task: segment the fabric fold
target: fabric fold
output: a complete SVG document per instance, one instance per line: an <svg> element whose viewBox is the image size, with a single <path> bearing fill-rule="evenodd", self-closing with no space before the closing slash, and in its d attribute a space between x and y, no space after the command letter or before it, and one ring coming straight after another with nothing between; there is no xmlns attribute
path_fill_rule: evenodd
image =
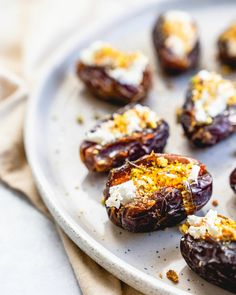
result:
<svg viewBox="0 0 236 295"><path fill-rule="evenodd" d="M9 83L13 83L6 77L1 81L2 97L0 91L0 138L3 138L0 147L0 180L10 188L20 192L22 196L26 197L35 207L54 222L53 218L44 204L36 188L33 178L31 170L28 164L24 149L23 134L23 129L26 106L26 91L19 92L20 84L12 85L9 89ZM96 263L76 246L64 233L56 224L56 227L81 289L84 295L92 295L96 294L109 295L141 295L141 293L123 283ZM1 104L7 100L9 101L1 109ZM20 92L21 96L16 99ZM7 93L4 97L2 96Z"/></svg>

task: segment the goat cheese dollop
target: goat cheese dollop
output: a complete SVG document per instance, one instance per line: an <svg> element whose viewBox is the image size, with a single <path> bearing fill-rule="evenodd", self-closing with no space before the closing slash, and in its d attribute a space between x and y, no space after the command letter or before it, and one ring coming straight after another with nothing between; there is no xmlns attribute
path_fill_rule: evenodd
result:
<svg viewBox="0 0 236 295"><path fill-rule="evenodd" d="M203 70L196 75L192 78L192 94L195 111L195 117L197 122L202 123L211 123L213 118L222 113L226 110L228 106L232 105L236 105L236 85L232 81L224 79L218 74L214 72L210 72Z"/></svg>
<svg viewBox="0 0 236 295"><path fill-rule="evenodd" d="M205 239L212 238L219 241L236 241L236 222L233 220L224 216L220 215L214 210L210 209L207 214L203 217L193 216L195 215L189 215L186 223L181 226L182 232L187 233L195 239Z"/></svg>
<svg viewBox="0 0 236 295"><path fill-rule="evenodd" d="M136 187L133 182L134 181L130 180L121 184L110 187L109 192L110 196L109 197L106 201L105 203L107 207L114 207L118 209L119 209L121 204L124 205L125 205L133 200L136 196Z"/></svg>
<svg viewBox="0 0 236 295"><path fill-rule="evenodd" d="M169 11L164 14L163 27L163 32L166 37L165 42L166 47L170 49L170 51L178 57L181 58L185 57L193 48L197 40L197 31L196 27L192 18L188 13L183 11L173 10L174 11Z"/></svg>
<svg viewBox="0 0 236 295"><path fill-rule="evenodd" d="M86 49L82 51L81 56L81 61L85 64L89 66L94 66L103 67L108 76L116 80L120 83L126 85L130 85L137 86L141 83L143 79L143 75L148 65L148 58L143 54L140 51L128 53L125 53L114 48L109 44L101 41L97 41L90 46Z"/></svg>
<svg viewBox="0 0 236 295"><path fill-rule="evenodd" d="M129 136L136 132L142 131L143 129L150 128L156 128L159 120L160 120L156 113L149 108L138 104L133 107L134 108L129 109L122 114L117 113L113 115L113 118L109 120L104 122L93 131L89 131L86 135L86 140L97 143L103 145L116 141L116 140L125 136Z"/></svg>

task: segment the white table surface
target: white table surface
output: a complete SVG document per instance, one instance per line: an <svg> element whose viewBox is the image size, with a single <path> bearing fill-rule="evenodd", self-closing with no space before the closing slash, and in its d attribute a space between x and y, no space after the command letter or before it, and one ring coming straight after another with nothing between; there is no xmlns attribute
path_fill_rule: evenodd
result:
<svg viewBox="0 0 236 295"><path fill-rule="evenodd" d="M81 294L76 280L54 226L51 222L35 209L21 196L0 185L0 280L0 295L37 295L48 294L67 295L65 294L76 295Z"/></svg>

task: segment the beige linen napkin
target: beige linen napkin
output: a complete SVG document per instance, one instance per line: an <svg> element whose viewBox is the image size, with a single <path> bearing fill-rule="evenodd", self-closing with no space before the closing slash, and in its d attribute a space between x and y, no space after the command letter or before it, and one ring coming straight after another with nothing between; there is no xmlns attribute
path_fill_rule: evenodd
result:
<svg viewBox="0 0 236 295"><path fill-rule="evenodd" d="M19 192L30 200L33 205L54 222L54 221L41 199L34 184L30 168L27 162L23 142L23 124L26 105L26 92L24 84L20 82L13 74L5 70L0 71L0 138L2 138L0 148L0 180L11 188ZM102 268L84 253L62 232L60 228L56 226L75 274L77 278L82 291L84 295L92 295L96 294L109 295L137 295L141 293L121 282L115 277Z"/></svg>
<svg viewBox="0 0 236 295"><path fill-rule="evenodd" d="M41 199L35 186L30 169L27 162L23 142L23 124L26 105L26 92L24 84L13 74L5 69L9 67L21 75L24 73L31 82L39 72L40 67L54 54L55 46L61 44L70 32L75 32L78 28L85 27L99 17L101 21L108 15L112 16L118 11L122 11L144 2L142 0L52 0L15 0L9 2L7 8L4 0L0 12L1 19L4 24L0 30L0 39L1 43L0 52L0 136L1 140L0 149L0 180L13 189L19 192L20 196L25 197L48 218L54 221ZM55 225L55 230L57 229L80 286L84 295L142 295L137 291L123 283L97 264L85 254ZM156 0L145 0L145 3L154 1Z"/></svg>

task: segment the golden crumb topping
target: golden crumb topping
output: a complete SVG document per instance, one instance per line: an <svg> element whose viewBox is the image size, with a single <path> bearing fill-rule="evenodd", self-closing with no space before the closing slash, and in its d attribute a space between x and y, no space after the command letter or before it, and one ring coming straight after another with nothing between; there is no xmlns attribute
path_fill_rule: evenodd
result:
<svg viewBox="0 0 236 295"><path fill-rule="evenodd" d="M187 222L182 225L179 229L185 234L189 234L196 239L202 238L203 239L207 239L212 238L219 241L236 241L236 222L233 220L224 216L220 215L214 210L210 209L205 217L200 217L192 215L193 216L188 216Z"/></svg>
<svg viewBox="0 0 236 295"><path fill-rule="evenodd" d="M233 24L226 30L221 34L220 39L220 40L225 41L232 40L236 40L236 23Z"/></svg>
<svg viewBox="0 0 236 295"><path fill-rule="evenodd" d="M196 41L197 37L197 30L196 26L190 16L186 13L178 11L170 11L164 16L163 21L162 27L164 35L167 38L166 43L173 51L179 52L181 46L181 51L187 53L191 51Z"/></svg>
<svg viewBox="0 0 236 295"><path fill-rule="evenodd" d="M113 126L111 126L111 132L120 132L124 134L130 133L129 132L129 130L132 126L137 125L137 131L141 129L151 128L153 129L157 127L157 124L159 120L159 117L152 111L147 107L146 107L139 105L135 105L137 106L133 108L128 110L122 114L118 114L118 113L114 114L113 122Z"/></svg>
<svg viewBox="0 0 236 295"><path fill-rule="evenodd" d="M108 65L115 68L117 67L124 68L128 68L134 61L134 60L138 58L138 54L137 52L131 53L125 53L114 48L108 45L107 45L97 50L94 54L94 58L95 64L99 66L103 66L105 64L110 64Z"/></svg>
<svg viewBox="0 0 236 295"><path fill-rule="evenodd" d="M169 161L164 157L153 157L152 165L145 166L142 164L139 166L134 166L131 170L131 179L135 185L140 196L148 198L149 196L163 188L171 189L174 188L179 189L182 195L184 205L187 212L194 211L195 206L193 204L191 192L189 188L189 184L194 181L196 181L200 171L200 166L193 162L185 163L181 163L178 161Z"/></svg>
<svg viewBox="0 0 236 295"><path fill-rule="evenodd" d="M113 118L100 124L100 126L95 130L91 131L87 133L87 140L98 143L103 145L108 143L113 142L118 139L126 136L130 136L135 133L143 131L145 129L155 129L161 121L158 115L148 107L138 104L123 113L119 114L120 113L114 113Z"/></svg>
<svg viewBox="0 0 236 295"><path fill-rule="evenodd" d="M87 48L81 51L80 58L81 62L88 66L92 66L101 67L109 77L119 82L120 84L138 86L143 80L144 74L147 69L148 65L148 58L143 54L139 51L133 52L124 52L114 48L108 43L96 41Z"/></svg>
<svg viewBox="0 0 236 295"><path fill-rule="evenodd" d="M196 116L197 121L211 124L213 118L223 112L229 107L236 104L236 85L232 81L228 80L222 78L222 76L214 72L210 72L203 70L196 75L191 79L191 93L193 102L195 106Z"/></svg>
<svg viewBox="0 0 236 295"><path fill-rule="evenodd" d="M235 84L231 81L226 79L223 79L222 76L216 73L212 72L208 72L203 70L193 77L191 81L194 90L193 91L193 100L196 101L200 99L204 96L205 93L207 93L207 100L205 101L205 105L206 109L208 107L210 102L216 100L218 96L218 94L224 91L228 97L227 98L227 102L229 105L236 104L236 88Z"/></svg>

